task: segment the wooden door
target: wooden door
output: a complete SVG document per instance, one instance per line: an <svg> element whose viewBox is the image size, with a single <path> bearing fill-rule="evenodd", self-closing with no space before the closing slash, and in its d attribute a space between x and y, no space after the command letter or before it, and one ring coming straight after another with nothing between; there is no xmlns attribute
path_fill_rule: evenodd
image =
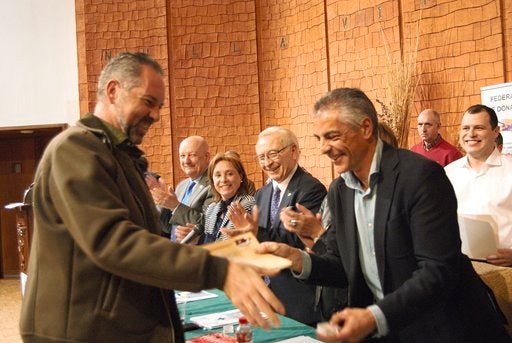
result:
<svg viewBox="0 0 512 343"><path fill-rule="evenodd" d="M0 254L0 277L13 277L19 275L20 269L18 254L17 226L16 221L16 211L5 209L6 205L17 202L22 202L25 190L32 183L37 165L47 144L55 135L63 130L68 125L54 125L49 126L0 129Z"/></svg>

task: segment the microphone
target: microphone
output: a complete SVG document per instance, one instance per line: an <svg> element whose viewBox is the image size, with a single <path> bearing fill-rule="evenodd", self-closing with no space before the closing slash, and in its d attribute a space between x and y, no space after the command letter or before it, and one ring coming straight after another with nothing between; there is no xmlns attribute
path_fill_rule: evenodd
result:
<svg viewBox="0 0 512 343"><path fill-rule="evenodd" d="M195 224L193 228L190 232L180 243L182 244L186 244L198 237L200 237L204 232L204 228L201 228L196 225Z"/></svg>

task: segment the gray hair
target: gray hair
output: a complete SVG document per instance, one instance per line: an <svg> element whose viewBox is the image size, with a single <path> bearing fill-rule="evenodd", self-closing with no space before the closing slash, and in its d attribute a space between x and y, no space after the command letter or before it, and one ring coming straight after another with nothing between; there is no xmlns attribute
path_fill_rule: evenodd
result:
<svg viewBox="0 0 512 343"><path fill-rule="evenodd" d="M97 93L99 98L104 97L105 88L109 80L114 78L119 81L122 87L128 90L140 84L140 78L142 71L142 66L147 65L154 69L158 74L163 75L163 70L159 63L147 54L139 52L123 52L109 61L100 74L97 87Z"/></svg>
<svg viewBox="0 0 512 343"><path fill-rule="evenodd" d="M298 139L292 131L286 128L282 127L272 126L274 127L269 127L259 133L261 134L258 135L258 139L268 136L278 135L281 139L284 146L292 145L293 144L299 149Z"/></svg>
<svg viewBox="0 0 512 343"><path fill-rule="evenodd" d="M352 126L356 128L360 127L361 123L365 117L371 120L373 129L372 135L378 138L378 120L377 113L373 104L362 90L355 88L339 88L329 92L315 103L314 108L314 113L317 117L322 115L322 112L329 111L337 111L338 115L338 121Z"/></svg>

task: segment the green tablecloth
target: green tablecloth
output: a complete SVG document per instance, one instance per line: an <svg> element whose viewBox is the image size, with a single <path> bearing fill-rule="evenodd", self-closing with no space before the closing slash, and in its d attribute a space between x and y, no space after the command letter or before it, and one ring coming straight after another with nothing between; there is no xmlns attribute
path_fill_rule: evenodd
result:
<svg viewBox="0 0 512 343"><path fill-rule="evenodd" d="M315 337L315 329L311 327L284 316L279 316L281 322L281 326L277 328L273 328L269 331L259 328L254 328L253 339L254 343L267 342L274 342L285 339L303 335L311 337ZM190 317L198 316L231 310L235 308L223 292L218 290L209 290L209 292L220 295L215 298L189 302L186 306L186 322L189 322ZM199 329L186 332L186 339L188 339L214 332L222 332L222 328L210 330Z"/></svg>

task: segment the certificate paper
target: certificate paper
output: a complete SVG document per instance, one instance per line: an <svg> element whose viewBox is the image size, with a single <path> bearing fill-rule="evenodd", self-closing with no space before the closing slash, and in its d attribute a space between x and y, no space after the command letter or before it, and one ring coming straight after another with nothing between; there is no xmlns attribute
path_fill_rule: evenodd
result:
<svg viewBox="0 0 512 343"><path fill-rule="evenodd" d="M197 292L189 292L183 291L175 293L176 301L178 304L180 303L196 301L200 300L213 298L218 297L218 295L210 292L205 291Z"/></svg>
<svg viewBox="0 0 512 343"><path fill-rule="evenodd" d="M485 215L467 215L459 214L458 219L462 244L461 251L471 259L485 261L487 256L496 253L498 244L498 231L497 224L491 216Z"/></svg>
<svg viewBox="0 0 512 343"><path fill-rule="evenodd" d="M225 325L233 324L237 324L241 314L240 310L236 309L232 310L200 316L192 317L191 316L190 321L208 330L221 327Z"/></svg>
<svg viewBox="0 0 512 343"><path fill-rule="evenodd" d="M323 342L313 338L310 338L312 337L301 335L303 336L299 336L292 338L291 338L276 342L274 343L321 343Z"/></svg>
<svg viewBox="0 0 512 343"><path fill-rule="evenodd" d="M249 232L228 239L223 241L219 241L199 246L210 251L212 255L224 257L232 261L271 271L276 271L291 267L291 261L287 259L271 254L258 254L255 251L259 244L258 240L253 233Z"/></svg>

